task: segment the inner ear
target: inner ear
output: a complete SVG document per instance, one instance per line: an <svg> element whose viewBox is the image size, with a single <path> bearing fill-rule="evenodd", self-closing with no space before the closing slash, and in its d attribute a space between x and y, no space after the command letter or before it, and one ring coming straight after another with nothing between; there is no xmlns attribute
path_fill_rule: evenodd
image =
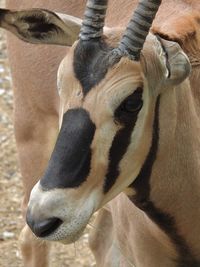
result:
<svg viewBox="0 0 200 267"><path fill-rule="evenodd" d="M160 43L162 47L163 52L165 55L166 78L166 83L177 85L184 81L189 75L191 70L191 67L189 59L178 43L173 41L167 40L157 36L158 40Z"/></svg>
<svg viewBox="0 0 200 267"><path fill-rule="evenodd" d="M13 33L20 39L26 42L37 44L52 44L59 45L70 46L77 40L81 25L81 20L77 18L63 14L56 13L43 9L33 9L18 11L13 11L4 9L0 9L0 27L1 27Z"/></svg>

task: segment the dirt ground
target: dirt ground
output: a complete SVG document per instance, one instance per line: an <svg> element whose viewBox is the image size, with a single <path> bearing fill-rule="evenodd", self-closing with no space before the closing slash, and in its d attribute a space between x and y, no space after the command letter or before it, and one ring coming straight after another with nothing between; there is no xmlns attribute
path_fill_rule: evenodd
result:
<svg viewBox="0 0 200 267"><path fill-rule="evenodd" d="M18 237L23 224L20 208L20 204L22 199L23 193L21 178L17 161L17 156L16 147L13 130L13 98L10 73L9 72L9 66L7 58L5 33L0 29L0 204L0 267L22 267L21 255L18 243ZM66 246L58 244L53 245L51 260L52 267L90 267L95 266L93 258L88 248L88 228L86 232L80 240L76 244ZM0 0L0 7L4 7L4 0Z"/></svg>

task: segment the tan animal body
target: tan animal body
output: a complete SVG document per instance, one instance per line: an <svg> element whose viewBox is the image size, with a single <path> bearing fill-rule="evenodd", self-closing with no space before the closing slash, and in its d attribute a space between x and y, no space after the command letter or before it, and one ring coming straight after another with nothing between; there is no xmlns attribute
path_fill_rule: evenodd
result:
<svg viewBox="0 0 200 267"><path fill-rule="evenodd" d="M93 213L101 209L96 220L96 230L91 234L90 245L99 267L161 267L200 267L200 134L199 72L200 56L200 2L196 0L163 0L121 1L89 0L85 10L86 1L11 1L7 0L7 10L1 10L1 27L10 31L24 41L40 45L28 45L9 35L8 44L15 94L15 130L25 191L23 209L29 227L26 225L21 234L21 243L25 267L49 267L48 243L35 238L35 235L43 240L59 241L69 243L76 241L81 235ZM84 22L76 17L82 17L85 8ZM105 16L107 24L103 32ZM47 8L59 13L48 12ZM66 46L54 47L49 44ZM28 9L33 7L46 9ZM148 32L153 23L152 32Z"/></svg>

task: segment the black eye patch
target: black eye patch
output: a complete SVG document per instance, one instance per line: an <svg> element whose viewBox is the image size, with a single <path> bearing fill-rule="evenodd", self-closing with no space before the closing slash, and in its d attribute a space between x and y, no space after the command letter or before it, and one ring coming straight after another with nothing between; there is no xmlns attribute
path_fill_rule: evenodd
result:
<svg viewBox="0 0 200 267"><path fill-rule="evenodd" d="M115 120L120 123L126 125L133 121L137 119L137 115L138 113L141 109L143 105L143 101L142 96L143 91L141 87L140 87L136 89L133 94L129 95L120 105L116 110L114 114Z"/></svg>
<svg viewBox="0 0 200 267"><path fill-rule="evenodd" d="M109 164L106 176L104 183L104 193L108 192L116 182L117 178L120 174L120 163L129 146L131 142L131 135L134 129L138 116L138 114L142 107L143 102L142 99L142 92L143 92L142 88L138 88L136 91L125 99L116 110L114 115L116 122L122 124L123 126L117 133L114 138L109 152Z"/></svg>

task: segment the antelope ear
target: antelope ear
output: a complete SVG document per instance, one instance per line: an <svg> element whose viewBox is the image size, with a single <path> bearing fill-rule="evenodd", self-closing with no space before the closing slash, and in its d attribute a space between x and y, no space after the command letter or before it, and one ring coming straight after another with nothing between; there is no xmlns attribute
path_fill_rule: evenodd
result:
<svg viewBox="0 0 200 267"><path fill-rule="evenodd" d="M189 75L191 70L191 67L189 59L177 42L169 41L159 37L160 42L164 48L167 55L166 66L167 72L168 74L166 78L166 83L170 85L177 85L184 81Z"/></svg>
<svg viewBox="0 0 200 267"><path fill-rule="evenodd" d="M11 32L23 41L35 44L53 44L58 45L71 46L78 38L82 21L81 19L64 14L54 13L50 11L43 9L34 9L19 11L12 11L4 9L0 9L0 27L1 27Z"/></svg>

